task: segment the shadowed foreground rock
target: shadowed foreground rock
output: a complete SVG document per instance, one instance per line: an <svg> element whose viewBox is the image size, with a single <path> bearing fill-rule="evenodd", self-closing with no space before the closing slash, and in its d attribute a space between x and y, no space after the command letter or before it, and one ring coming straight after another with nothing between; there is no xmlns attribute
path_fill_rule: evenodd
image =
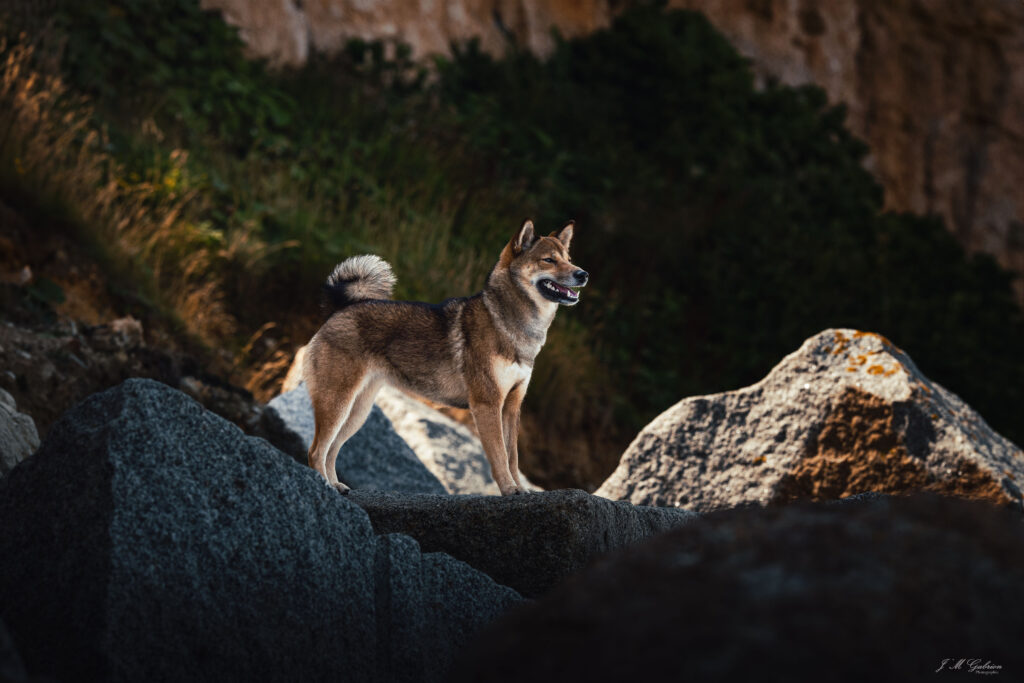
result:
<svg viewBox="0 0 1024 683"><path fill-rule="evenodd" d="M0 481L0 613L31 673L54 675L59 681L250 681L261 680L441 681L454 654L474 632L521 598L463 563L441 554L421 554L415 540L397 535L377 537L364 511L328 486L316 473L220 418L176 390L150 380L131 380L82 402L54 425L41 449Z"/></svg>
<svg viewBox="0 0 1024 683"><path fill-rule="evenodd" d="M604 560L539 601L514 610L482 633L456 666L453 681L519 681L524 670L532 680L605 682L653 680L706 681L896 681L945 680L935 672L943 659L976 658L1004 668L997 680L1017 680L1024 671L1020 636L1024 630L1024 531L1019 516L976 502L930 497L877 499L843 504L801 504L771 509L749 508L717 513ZM517 668L495 667L493 662L517 661ZM945 676L972 677L965 671L946 671Z"/></svg>
<svg viewBox="0 0 1024 683"><path fill-rule="evenodd" d="M414 537L425 551L443 551L486 573L501 584L511 586L527 597L540 596L567 576L578 571L603 554L638 542L652 535L692 522L698 515L680 509L661 509L608 501L577 490L561 490L506 497L401 495L355 490L348 497L364 508L378 533L403 533Z"/></svg>
<svg viewBox="0 0 1024 683"><path fill-rule="evenodd" d="M27 683L29 679L23 664L5 624L0 620L0 681L7 683Z"/></svg>
<svg viewBox="0 0 1024 683"><path fill-rule="evenodd" d="M1017 482L1024 482L1024 451L992 430L975 411L953 394L925 377L905 353L880 335L850 330L827 330L811 338L755 385L734 391L684 399L660 415L639 434L621 458L619 466L595 493L602 496L648 505L676 505L702 511L743 504L834 499L867 491L895 493L923 490L1021 507L1022 497Z"/></svg>
<svg viewBox="0 0 1024 683"><path fill-rule="evenodd" d="M378 407L374 406L365 423L340 449L335 469L340 480L354 488L371 488L412 493L445 493L445 487L424 465L401 437L395 431L390 421ZM267 404L262 416L262 431L273 444L303 464L307 464L307 454L315 433L315 424L310 397L304 383L296 388L276 397Z"/></svg>

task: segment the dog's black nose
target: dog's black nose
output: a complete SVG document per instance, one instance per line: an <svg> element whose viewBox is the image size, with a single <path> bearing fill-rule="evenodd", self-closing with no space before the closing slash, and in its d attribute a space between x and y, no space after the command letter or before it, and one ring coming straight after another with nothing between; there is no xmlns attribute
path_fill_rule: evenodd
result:
<svg viewBox="0 0 1024 683"><path fill-rule="evenodd" d="M583 270L577 270L574 274L575 280L581 284L585 284L588 280L589 276L587 272Z"/></svg>

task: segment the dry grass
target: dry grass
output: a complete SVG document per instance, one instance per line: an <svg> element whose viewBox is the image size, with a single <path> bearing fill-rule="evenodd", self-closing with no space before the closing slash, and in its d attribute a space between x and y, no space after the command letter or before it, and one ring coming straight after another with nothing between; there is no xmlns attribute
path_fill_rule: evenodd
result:
<svg viewBox="0 0 1024 683"><path fill-rule="evenodd" d="M172 153L168 170L147 179L130 179L108 151L104 133L94 122L88 102L71 94L56 71L54 58L44 58L22 38L18 45L0 44L3 60L0 73L0 176L8 189L29 199L44 210L62 212L107 250L109 256L138 272L150 272L159 304L181 320L189 331L208 344L234 333L236 324L226 307L223 290L214 274L228 261L259 260L266 247L254 239L229 240L193 218L201 212L203 197L178 185L187 160L184 151Z"/></svg>

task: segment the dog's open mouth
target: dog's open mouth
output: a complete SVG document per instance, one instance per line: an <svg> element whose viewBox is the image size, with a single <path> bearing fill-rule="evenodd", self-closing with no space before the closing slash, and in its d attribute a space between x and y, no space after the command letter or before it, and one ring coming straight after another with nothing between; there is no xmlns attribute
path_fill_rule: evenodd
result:
<svg viewBox="0 0 1024 683"><path fill-rule="evenodd" d="M571 305L577 303L579 299L579 293L573 289L559 284L549 279L542 279L537 284L538 290L547 298L558 303Z"/></svg>

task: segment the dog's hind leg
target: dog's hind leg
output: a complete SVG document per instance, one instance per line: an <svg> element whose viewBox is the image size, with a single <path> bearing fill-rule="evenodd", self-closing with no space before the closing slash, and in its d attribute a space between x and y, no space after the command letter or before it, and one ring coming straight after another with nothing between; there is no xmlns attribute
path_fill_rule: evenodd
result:
<svg viewBox="0 0 1024 683"><path fill-rule="evenodd" d="M308 453L309 466L323 476L329 483L343 491L348 489L339 482L334 467L334 458L330 457L331 447L348 419L363 384L363 375L351 376L345 386L319 387L309 383L310 396L312 400L315 426L314 437Z"/></svg>
<svg viewBox="0 0 1024 683"><path fill-rule="evenodd" d="M345 421L334 438L328 451L326 462L326 467L329 472L336 474L336 463L339 451L343 444L357 432L365 422L372 408L376 396L383 381L374 377L364 383L358 392ZM349 487L335 478L334 486L343 492L347 492Z"/></svg>

